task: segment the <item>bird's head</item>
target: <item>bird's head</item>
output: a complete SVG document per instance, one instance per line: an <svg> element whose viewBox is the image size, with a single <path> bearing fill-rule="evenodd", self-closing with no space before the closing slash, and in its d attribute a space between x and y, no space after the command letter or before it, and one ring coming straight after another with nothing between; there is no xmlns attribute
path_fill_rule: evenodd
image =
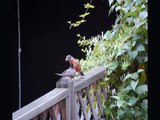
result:
<svg viewBox="0 0 160 120"><path fill-rule="evenodd" d="M73 58L71 55L67 55L65 59L66 63L67 61L71 61L72 57Z"/></svg>

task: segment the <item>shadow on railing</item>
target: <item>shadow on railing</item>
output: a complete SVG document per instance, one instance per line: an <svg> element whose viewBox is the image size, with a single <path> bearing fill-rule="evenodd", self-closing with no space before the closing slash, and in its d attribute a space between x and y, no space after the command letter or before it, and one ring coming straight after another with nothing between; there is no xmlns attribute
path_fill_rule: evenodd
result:
<svg viewBox="0 0 160 120"><path fill-rule="evenodd" d="M107 93L108 89L103 87L100 83L102 77L103 78L105 74L105 68L104 66L100 66L95 69L90 71L86 74L84 78L77 78L72 80L68 77L63 77L57 82L56 87L55 89L46 94L27 105L20 109L16 111L12 114L12 120L90 120L92 119L97 120L101 119L105 120L105 115L103 110L103 106L102 106L107 99Z"/></svg>

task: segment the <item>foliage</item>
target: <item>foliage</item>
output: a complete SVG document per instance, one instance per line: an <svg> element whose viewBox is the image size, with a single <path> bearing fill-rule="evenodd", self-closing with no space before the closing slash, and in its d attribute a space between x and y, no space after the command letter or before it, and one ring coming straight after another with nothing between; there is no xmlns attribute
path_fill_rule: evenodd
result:
<svg viewBox="0 0 160 120"><path fill-rule="evenodd" d="M79 16L80 20L77 21L72 23L73 22L69 21L66 22L70 24L70 29L73 27L77 27L83 23L87 21L86 19L85 21L85 17L89 15L91 13L87 11L90 9L96 8L94 7L96 6L92 5L91 6L92 0L89 2L91 3L84 4L84 8L86 9L85 13L84 13L80 15Z"/></svg>
<svg viewBox="0 0 160 120"><path fill-rule="evenodd" d="M148 25L147 20L148 16L147 5L148 0L109 0L110 9L109 14L114 10L118 13L117 17L113 26L111 30L108 30L100 35L86 39L86 37L79 34L76 35L79 37L78 43L82 50L86 55L86 59L81 59L80 62L82 66L83 71L85 72L96 67L100 65L104 65L106 69L106 74L103 80L102 84L107 87L109 84L111 89L109 93L109 97L107 101L104 105L105 116L106 115L108 119L117 120L121 119L126 120L147 120L148 118L147 114L148 108L148 101L147 97L148 91L147 67L148 57ZM115 93L112 92L113 88L115 91Z"/></svg>

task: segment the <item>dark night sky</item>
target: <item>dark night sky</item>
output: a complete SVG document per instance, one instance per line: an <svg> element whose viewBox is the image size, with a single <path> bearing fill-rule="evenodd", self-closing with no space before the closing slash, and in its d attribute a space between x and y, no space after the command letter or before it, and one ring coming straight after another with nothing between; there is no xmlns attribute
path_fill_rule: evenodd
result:
<svg viewBox="0 0 160 120"><path fill-rule="evenodd" d="M56 81L61 77L55 76L54 73L63 71L69 66L64 60L66 55L70 54L79 59L85 57L77 43L77 39L76 34L79 33L88 37L94 36L101 33L101 31L105 31L111 28L114 21L114 14L108 17L108 11L109 9L107 1L103 2L100 0L93 0L93 4L96 8L90 10L90 15L86 17L87 22L82 24L80 27L69 30L69 24L66 22L70 20L73 21L78 20L78 16L86 11L82 5L88 1L86 0L20 0L21 36L21 44L22 50L21 54L22 86L22 107L55 88ZM12 77L12 111L18 110L18 67L17 46L18 42L17 15L17 5L16 0L13 4L14 19L13 24L14 28L14 41L12 53L13 57L12 64L13 62Z"/></svg>

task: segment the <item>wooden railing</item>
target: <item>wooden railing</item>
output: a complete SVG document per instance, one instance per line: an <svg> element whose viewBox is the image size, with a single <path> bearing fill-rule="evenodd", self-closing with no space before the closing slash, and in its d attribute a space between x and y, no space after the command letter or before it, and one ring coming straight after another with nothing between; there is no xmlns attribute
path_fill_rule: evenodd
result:
<svg viewBox="0 0 160 120"><path fill-rule="evenodd" d="M108 89L103 87L100 83L101 83L101 78L103 78L105 74L105 70L104 66L100 66L95 69L90 71L86 74L84 78L71 79L68 77L63 77L57 82L56 87L55 89L46 94L27 105L20 109L16 111L12 114L12 120L105 120L105 116L103 108L104 101L105 103L107 99L107 91Z"/></svg>

